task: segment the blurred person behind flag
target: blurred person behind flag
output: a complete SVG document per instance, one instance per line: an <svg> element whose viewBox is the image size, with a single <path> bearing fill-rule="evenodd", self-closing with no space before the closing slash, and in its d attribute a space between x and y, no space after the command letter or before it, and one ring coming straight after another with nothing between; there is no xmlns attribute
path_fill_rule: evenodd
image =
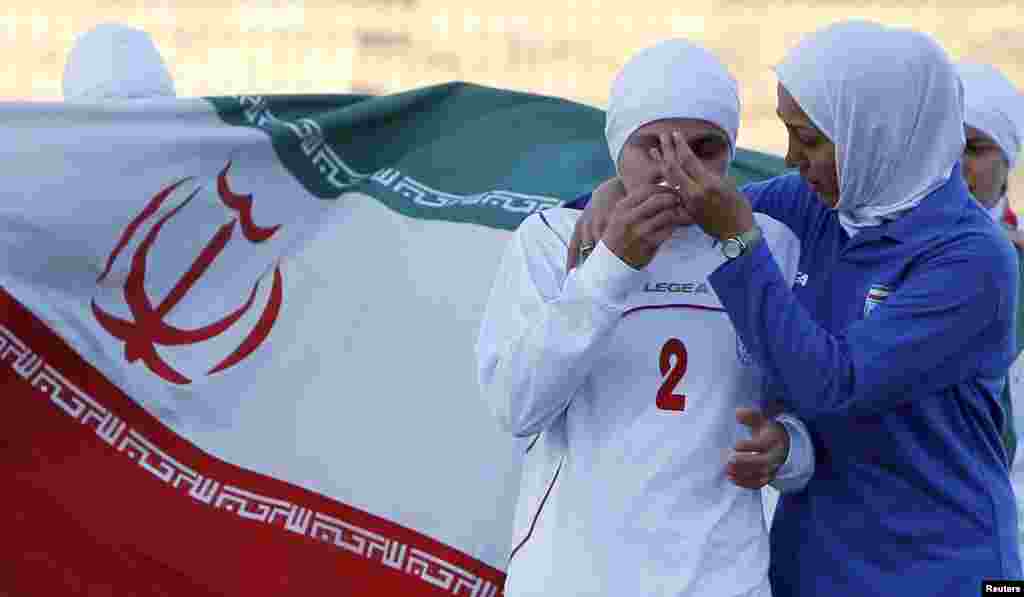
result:
<svg viewBox="0 0 1024 597"><path fill-rule="evenodd" d="M62 83L64 100L71 102L95 102L146 99L161 97L176 97L174 81L163 59L148 33L140 29L113 23L105 23L96 26L81 35L76 41L66 60Z"/></svg>

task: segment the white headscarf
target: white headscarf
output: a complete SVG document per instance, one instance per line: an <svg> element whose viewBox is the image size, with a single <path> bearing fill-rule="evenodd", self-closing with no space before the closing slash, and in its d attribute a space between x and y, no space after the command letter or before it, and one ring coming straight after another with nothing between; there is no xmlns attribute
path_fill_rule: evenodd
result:
<svg viewBox="0 0 1024 597"><path fill-rule="evenodd" d="M711 52L682 39L670 39L643 50L630 59L618 74L612 84L606 118L606 137L611 157L617 165L623 147L631 134L648 123L669 118L687 118L705 120L718 126L729 136L730 156L734 155L739 125L740 105L737 82L722 62Z"/></svg>
<svg viewBox="0 0 1024 597"><path fill-rule="evenodd" d="M159 52L148 34L141 30L117 24L101 24L81 35L69 54L64 70L63 91L65 101L80 102L98 102L112 100L142 99L156 97L175 97L175 92L173 80Z"/></svg>
<svg viewBox="0 0 1024 597"><path fill-rule="evenodd" d="M985 64L959 63L956 67L964 87L965 124L979 130L994 141L1002 151L1011 169L1015 166L1020 156L1022 140L1024 133L1024 97L1004 75L994 67ZM1009 204L1005 192L992 208L986 208L992 220L1000 223Z"/></svg>
<svg viewBox="0 0 1024 597"><path fill-rule="evenodd" d="M932 38L912 30L891 28L864 21L848 21L826 27L804 38L775 69L780 82L814 123L835 145L840 194L837 207L841 223L851 235L862 229L892 220L916 206L924 197L945 183L962 155L964 144L962 87L953 65L943 50Z"/></svg>
<svg viewBox="0 0 1024 597"><path fill-rule="evenodd" d="M959 63L956 68L964 86L965 124L979 130L995 141L1003 152L1012 169L1019 159L1024 131L1024 97L1004 75L994 67L984 64Z"/></svg>

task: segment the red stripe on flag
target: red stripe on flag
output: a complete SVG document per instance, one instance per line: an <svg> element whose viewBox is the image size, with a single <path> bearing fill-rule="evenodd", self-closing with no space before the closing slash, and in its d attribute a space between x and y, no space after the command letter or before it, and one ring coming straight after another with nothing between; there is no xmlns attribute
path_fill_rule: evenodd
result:
<svg viewBox="0 0 1024 597"><path fill-rule="evenodd" d="M360 595L464 595L497 597L505 577L500 571L416 531L291 484L217 460L170 430L107 380L9 294L0 287L0 386L7 413L0 421L0 474L7 480L0 524L5 536L0 543L0 594L77 595L296 595L329 594Z"/></svg>

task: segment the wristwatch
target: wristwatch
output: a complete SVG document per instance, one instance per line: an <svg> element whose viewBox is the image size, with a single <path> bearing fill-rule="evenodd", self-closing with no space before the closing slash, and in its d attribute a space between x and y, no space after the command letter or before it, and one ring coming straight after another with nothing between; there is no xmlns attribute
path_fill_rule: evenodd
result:
<svg viewBox="0 0 1024 597"><path fill-rule="evenodd" d="M762 239L762 233L760 228L756 223L751 229L743 233L724 240L721 245L721 252L729 260L735 259L746 253Z"/></svg>

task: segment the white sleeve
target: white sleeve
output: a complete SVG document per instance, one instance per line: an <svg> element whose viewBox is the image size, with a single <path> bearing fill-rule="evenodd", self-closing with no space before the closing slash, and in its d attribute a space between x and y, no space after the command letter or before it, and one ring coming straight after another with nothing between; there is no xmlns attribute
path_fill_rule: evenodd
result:
<svg viewBox="0 0 1024 597"><path fill-rule="evenodd" d="M541 214L535 214L524 221L510 242L499 268L483 318L476 348L479 383L484 397L505 429L521 438L543 431L564 411L581 386L622 315L624 302L630 291L642 283L644 272L629 267L600 242L583 265L565 274L565 246Z"/></svg>
<svg viewBox="0 0 1024 597"><path fill-rule="evenodd" d="M794 493L803 490L813 476L815 469L815 458L813 445L808 431L803 423L798 419L790 415L783 413L774 418L785 427L790 439L790 446L786 461L780 467L770 485L782 493Z"/></svg>
<svg viewBox="0 0 1024 597"><path fill-rule="evenodd" d="M815 457L813 444L806 426L799 419L784 413L774 418L784 426L790 438L790 448L786 460L777 472L771 486L783 493L790 493L802 491L813 476L815 468ZM764 233L764 237L788 285L793 286L798 272L801 245L795 234L784 224L763 214L754 214Z"/></svg>

